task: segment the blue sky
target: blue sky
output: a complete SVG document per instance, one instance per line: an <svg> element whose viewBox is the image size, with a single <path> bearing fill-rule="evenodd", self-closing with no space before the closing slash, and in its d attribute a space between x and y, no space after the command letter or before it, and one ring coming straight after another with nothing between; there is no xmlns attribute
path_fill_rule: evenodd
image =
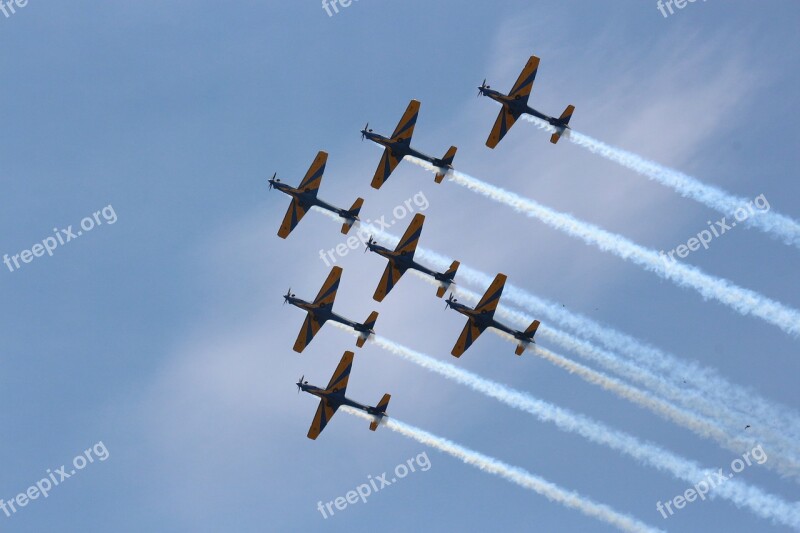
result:
<svg viewBox="0 0 800 533"><path fill-rule="evenodd" d="M317 403L294 389L300 374L323 386L353 338L329 325L300 356L290 350L304 315L280 301L287 287L312 298L329 271L318 253L343 241L336 224L311 212L285 242L275 235L289 200L265 184L273 172L294 185L321 148L331 153L319 196L340 206L364 196L363 216L375 219L421 191L430 202L421 244L490 274L504 272L518 286L679 356L711 368L745 389L798 412L798 341L765 322L748 318L448 182L436 186L430 174L404 162L379 192L368 187L381 152L358 139L364 122L389 134L412 97L423 102L413 144L432 155L458 145L456 168L659 250L670 250L720 215L645 178L563 141L554 147L532 124L518 123L495 151L483 146L498 107L474 94L482 78L507 91L530 54L542 58L530 104L553 115L573 103L573 127L750 199L763 193L775 211L800 219L798 133L798 8L792 2L696 2L664 19L653 2L442 2L360 0L330 18L317 2L165 2L47 4L33 0L10 17L0 16L3 141L0 145L2 254L13 255L110 204L118 217L11 273L2 266L3 370L0 374L0 498L6 501L101 440L110 454L0 523L2 531L255 531L306 528L331 531L486 530L605 531L608 526L410 440L341 413L315 443L305 437ZM664 521L654 505L688 489L688 484L442 379L368 344L357 353L348 393L369 404L391 391L390 415L537 474L655 526L676 531L782 529L720 500L695 503ZM358 251L347 255L336 310L357 320L380 310L377 331L385 337L593 418L714 468L725 467L738 455L530 355L517 359L508 341L486 334L458 361L448 355L464 323L417 278L407 275L381 305L370 299L386 262ZM686 261L795 308L800 307L797 251L757 231L737 228ZM315 507L427 450L430 467L325 520ZM792 502L798 500L797 482L755 465L738 477Z"/></svg>

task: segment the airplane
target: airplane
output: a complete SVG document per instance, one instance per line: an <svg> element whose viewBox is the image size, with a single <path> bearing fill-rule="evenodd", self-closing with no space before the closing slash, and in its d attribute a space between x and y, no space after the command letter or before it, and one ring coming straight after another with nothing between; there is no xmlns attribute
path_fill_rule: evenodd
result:
<svg viewBox="0 0 800 533"><path fill-rule="evenodd" d="M449 307L468 317L468 321L451 353L456 357L460 357L478 337L484 330L490 327L500 330L514 337L519 342L515 351L516 355L521 355L530 343L534 342L533 338L540 324L539 320L534 320L530 326L522 333L494 320L494 313L498 304L507 278L505 274L499 273L495 278L489 288L474 309L460 303L451 295L445 302L446 308Z"/></svg>
<svg viewBox="0 0 800 533"><path fill-rule="evenodd" d="M414 255L425 218L423 214L417 212L394 250L389 249L379 245L370 237L366 244L366 250L374 252L389 260L379 285L376 289L373 299L379 302L383 300L404 273L409 269L413 269L425 273L441 283L437 291L437 297L441 298L453 282L453 279L460 264L458 261L453 261L449 269L443 273L438 273L423 266L413 260Z"/></svg>
<svg viewBox="0 0 800 533"><path fill-rule="evenodd" d="M297 297L292 293L290 288L284 298L284 304L288 303L304 310L308 313L294 345L293 350L300 354L313 338L326 321L331 320L348 326L359 333L356 343L358 347L362 347L368 338L374 334L374 326L378 316L377 312L373 311L364 323L354 322L334 313L332 309L338 288L342 271L342 267L334 266L314 301L309 303Z"/></svg>
<svg viewBox="0 0 800 533"><path fill-rule="evenodd" d="M339 215L344 221L341 232L346 235L357 219L364 200L360 197L356 199L351 208L347 210L336 207L318 198L317 194L328 158L328 153L324 151L319 151L299 186L295 188L283 183L276 176L276 172L269 181L269 189L275 188L293 198L278 232L278 236L285 239L291 232L311 207L316 206Z"/></svg>
<svg viewBox="0 0 800 533"><path fill-rule="evenodd" d="M568 105L559 118L550 117L528 106L528 100L538 68L540 59L535 56L531 56L508 95L505 95L486 84L486 79L478 89L478 96L487 96L501 104L502 108L486 142L486 146L493 149L506 134L520 116L524 114L529 114L545 121L556 128L556 132L551 135L551 143L556 144L565 130L569 128L568 124L575 109L573 105Z"/></svg>
<svg viewBox="0 0 800 533"><path fill-rule="evenodd" d="M385 415L391 396L385 393L376 407L363 405L348 398L345 395L354 356L353 351L346 351L325 389L310 385L304 379L303 375L297 383L298 392L303 391L316 396L321 399L313 421L307 435L309 439L315 440L324 429L338 408L343 405L352 407L366 412L374 417L369 426L370 430L375 431L381 420Z"/></svg>
<svg viewBox="0 0 800 533"><path fill-rule="evenodd" d="M447 171L453 169L452 163L457 150L456 146L451 146L442 159L432 157L415 150L410 145L420 106L420 102L412 99L390 139L374 132L367 124L361 132L362 140L367 139L385 147L383 155L371 183L372 188L379 189L404 157L411 156L429 162L441 170L435 174L435 183L441 183Z"/></svg>

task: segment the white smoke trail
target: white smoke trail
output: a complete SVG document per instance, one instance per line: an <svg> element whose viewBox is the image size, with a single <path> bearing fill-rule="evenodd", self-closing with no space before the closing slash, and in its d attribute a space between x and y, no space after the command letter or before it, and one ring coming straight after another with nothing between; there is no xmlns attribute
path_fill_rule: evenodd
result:
<svg viewBox="0 0 800 533"><path fill-rule="evenodd" d="M546 207L532 200L484 182L459 171L453 171L448 174L454 182L466 188L512 208L516 211L538 220L600 249L632 262L682 287L694 289L707 299L711 298L727 305L741 314L756 316L778 327L792 336L800 335L800 312L751 290L739 287L727 280L706 274L698 268L677 262L662 261L657 252L639 245L627 239L569 215ZM438 168L424 161L409 157L410 161L436 173Z"/></svg>
<svg viewBox="0 0 800 533"><path fill-rule="evenodd" d="M513 466L453 442L397 420L385 417L382 425L393 431L415 440L420 443L437 449L485 472L499 476L519 486L533 491L555 502L611 525L623 531L634 532L657 532L661 530L650 526L626 514L619 512L604 504L597 503L573 491L568 490L531 473L519 467ZM341 409L352 415L371 420L371 416L358 410L345 406Z"/></svg>
<svg viewBox="0 0 800 533"><path fill-rule="evenodd" d="M536 416L540 421L553 423L563 431L577 434L592 442L606 446L693 485L714 471L704 468L692 461L681 457L651 443L644 442L629 434L614 429L590 418L550 404L523 392L505 386L378 336L373 336L370 341L387 351L419 366L502 402L509 406ZM760 517L800 529L800 504L791 504L756 487L752 487L737 479L729 479L716 487L710 495L727 499L742 509L746 509Z"/></svg>
<svg viewBox="0 0 800 533"><path fill-rule="evenodd" d="M714 186L708 185L686 174L664 166L633 153L610 145L574 130L567 130L564 136L577 145L661 184L671 188L683 196L701 203L727 216L733 216L737 209L746 209L751 200L736 197ZM800 222L773 211L761 211L755 210L742 220L738 218L736 222L754 227L764 232L780 238L786 244L800 247ZM524 119L551 133L555 132L555 128L548 123L532 116L524 115Z"/></svg>
<svg viewBox="0 0 800 533"><path fill-rule="evenodd" d="M536 345L532 345L528 348L540 357L572 374L576 374L582 379L650 411L664 418L690 430L702 437L713 440L738 453L745 445L744 441L731 438L710 419L686 411L658 398L647 392L622 382L605 374L575 362ZM515 342L513 337L501 331L492 330L500 336Z"/></svg>
<svg viewBox="0 0 800 533"><path fill-rule="evenodd" d="M687 395L710 404L712 409L728 410L734 427L742 428L754 420L758 420L758 429L753 429L756 434L767 428L772 428L775 434L796 446L800 441L800 419L795 411L760 397L756 392L730 383L713 369L701 366L697 362L684 360L580 314L572 312L557 304L541 298L512 284L506 283L503 298L528 310L538 317L558 323L570 330L575 334L598 342L607 349L616 351L636 362L639 367L649 369L651 374L670 380L680 390ZM458 279L480 288L488 287L492 280L491 276L462 264L458 273ZM439 268L446 268L451 260L435 252L418 248L417 256ZM553 329L543 324L540 334L550 335ZM563 345L559 339L552 339Z"/></svg>
<svg viewBox="0 0 800 533"><path fill-rule="evenodd" d="M750 449L759 444L765 444L770 448L772 461L766 466L784 475L790 475L800 480L800 459L796 442L775 431L759 431L761 438L757 438L755 433L742 437L742 421L723 404L708 401L700 391L681 389L661 377L579 339L551 327L540 326L538 334L635 382L639 383L672 403L655 398L650 394L616 380L537 346L532 346L533 352L557 366L577 375L586 381L600 386L692 431L699 436L713 440L729 450L738 453L743 449ZM534 318L500 305L495 313L526 327ZM477 303L481 295L460 287L457 294L471 303ZM516 343L514 338L502 332L494 331L500 335ZM422 279L430 280L428 276L420 275Z"/></svg>
<svg viewBox="0 0 800 533"><path fill-rule="evenodd" d="M562 324L576 334L599 342L608 349L617 351L633 360L627 364L630 369L639 369L638 381L666 397L683 404L685 408L697 407L704 415L727 422L729 434L728 445L743 442L734 435L753 420L759 421L751 429L749 438L743 441L751 445L759 442L768 444L775 460L768 466L787 474L797 470L797 445L800 441L800 423L797 414L784 406L770 402L751 391L730 383L710 368L702 367L693 361L686 361L586 317L569 311L557 304L538 297L511 284L506 284L503 298L529 310L539 317ZM633 379L630 370L623 372L608 363L608 357L599 360L595 355L604 353L602 350L543 324L539 334L626 377ZM484 289L492 282L491 276L462 264L457 279ZM449 266L453 259L420 247L416 252L416 257L433 268L443 270ZM362 223L360 229L376 236L384 245L395 246L400 238L371 224ZM514 320L520 321L520 314L500 306L497 311ZM323 214L338 222L337 215L320 210ZM522 315L522 325L527 325L533 318ZM653 378L665 384L662 388L653 386ZM432 282L428 277L420 274L421 279ZM470 292L458 291L468 297Z"/></svg>

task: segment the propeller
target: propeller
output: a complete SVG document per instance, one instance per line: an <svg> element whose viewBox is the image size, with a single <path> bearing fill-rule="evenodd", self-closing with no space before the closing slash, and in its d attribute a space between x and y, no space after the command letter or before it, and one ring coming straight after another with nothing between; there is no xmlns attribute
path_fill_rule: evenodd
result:
<svg viewBox="0 0 800 533"><path fill-rule="evenodd" d="M445 309L452 306L453 303L457 303L457 299L454 298L454 294L451 292L449 297L445 302Z"/></svg>
<svg viewBox="0 0 800 533"><path fill-rule="evenodd" d="M480 97L482 94L482 89L486 89L490 88L490 86L486 84L486 79L484 79L481 85L478 90L478 95L476 96Z"/></svg>
<svg viewBox="0 0 800 533"><path fill-rule="evenodd" d="M364 253L365 253L371 248L369 247L377 242L373 240L373 236L371 235L367 241Z"/></svg>
<svg viewBox="0 0 800 533"><path fill-rule="evenodd" d="M303 375L296 384L298 389L298 394L301 390L301 384L302 384L304 379L304 375Z"/></svg>
<svg viewBox="0 0 800 533"><path fill-rule="evenodd" d="M295 295L291 293L291 288L289 288L286 294L286 295L282 296L284 297L284 305L288 302L290 297L294 297Z"/></svg>
<svg viewBox="0 0 800 533"><path fill-rule="evenodd" d="M281 181L280 179L276 178L277 173L274 173L273 176L269 181L269 189L271 190L274 186L275 182L280 183Z"/></svg>
<svg viewBox="0 0 800 533"><path fill-rule="evenodd" d="M365 138L366 132L372 130L368 130L368 122L367 122L364 128L361 132L361 136L362 142Z"/></svg>

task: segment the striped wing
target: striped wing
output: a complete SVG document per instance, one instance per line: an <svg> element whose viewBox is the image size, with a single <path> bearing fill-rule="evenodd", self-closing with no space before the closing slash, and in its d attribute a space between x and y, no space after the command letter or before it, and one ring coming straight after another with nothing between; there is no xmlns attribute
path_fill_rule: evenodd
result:
<svg viewBox="0 0 800 533"><path fill-rule="evenodd" d="M518 99L523 99L524 103L528 101L538 69L540 59L535 56L531 56L521 73L519 77L509 93L509 96Z"/></svg>
<svg viewBox="0 0 800 533"><path fill-rule="evenodd" d="M334 302L339 285L342 272L342 268L338 266L334 266L331 270L328 277L319 292L314 301L315 304L328 306L332 306Z"/></svg>
<svg viewBox="0 0 800 533"><path fill-rule="evenodd" d="M469 319L451 353L454 357L460 357L471 345L479 336L484 331L478 327L472 319Z"/></svg>
<svg viewBox="0 0 800 533"><path fill-rule="evenodd" d="M410 143L417 119L420 106L420 102L416 100L411 100L404 114L393 133L391 139L394 141L403 141Z"/></svg>
<svg viewBox="0 0 800 533"><path fill-rule="evenodd" d="M324 151L319 151L302 181L299 186L298 189L305 192L312 192L316 195L321 183L328 156L328 153Z"/></svg>
<svg viewBox="0 0 800 533"><path fill-rule="evenodd" d="M371 186L376 189L380 189L380 188L400 162L400 159L395 156L388 147L384 151L371 183Z"/></svg>
<svg viewBox="0 0 800 533"><path fill-rule="evenodd" d="M308 313L294 345L293 350L301 354L304 349L311 341L316 334L322 327L323 323L316 320L311 313Z"/></svg>
<svg viewBox="0 0 800 533"><path fill-rule="evenodd" d="M334 392L340 391L343 395L345 393L348 383L353 361L354 353L351 351L346 351L343 356L332 377L326 388L327 391Z"/></svg>
<svg viewBox="0 0 800 533"><path fill-rule="evenodd" d="M390 291L404 273L405 271L396 267L392 261L389 261L387 265L381 280L373 296L374 300L381 302Z"/></svg>
<svg viewBox="0 0 800 533"><path fill-rule="evenodd" d="M312 423L307 435L309 439L315 440L323 430L336 411L338 406L337 405L333 405L325 399L322 399L319 405Z"/></svg>
<svg viewBox="0 0 800 533"><path fill-rule="evenodd" d="M493 315L497 307L507 278L504 274L500 273L495 278L490 286L475 308L476 311Z"/></svg>
<svg viewBox="0 0 800 533"><path fill-rule="evenodd" d="M486 146L493 148L498 144L514 124L517 118L514 114L510 112L507 106L503 106L499 113L495 123L486 142Z"/></svg>
<svg viewBox="0 0 800 533"><path fill-rule="evenodd" d="M308 211L294 198L291 202L279 229L278 236L285 239L296 226L306 213Z"/></svg>
<svg viewBox="0 0 800 533"><path fill-rule="evenodd" d="M424 215L417 212L409 226L403 235L395 249L395 251L404 253L406 255L413 257L415 251L419 240L425 219Z"/></svg>

